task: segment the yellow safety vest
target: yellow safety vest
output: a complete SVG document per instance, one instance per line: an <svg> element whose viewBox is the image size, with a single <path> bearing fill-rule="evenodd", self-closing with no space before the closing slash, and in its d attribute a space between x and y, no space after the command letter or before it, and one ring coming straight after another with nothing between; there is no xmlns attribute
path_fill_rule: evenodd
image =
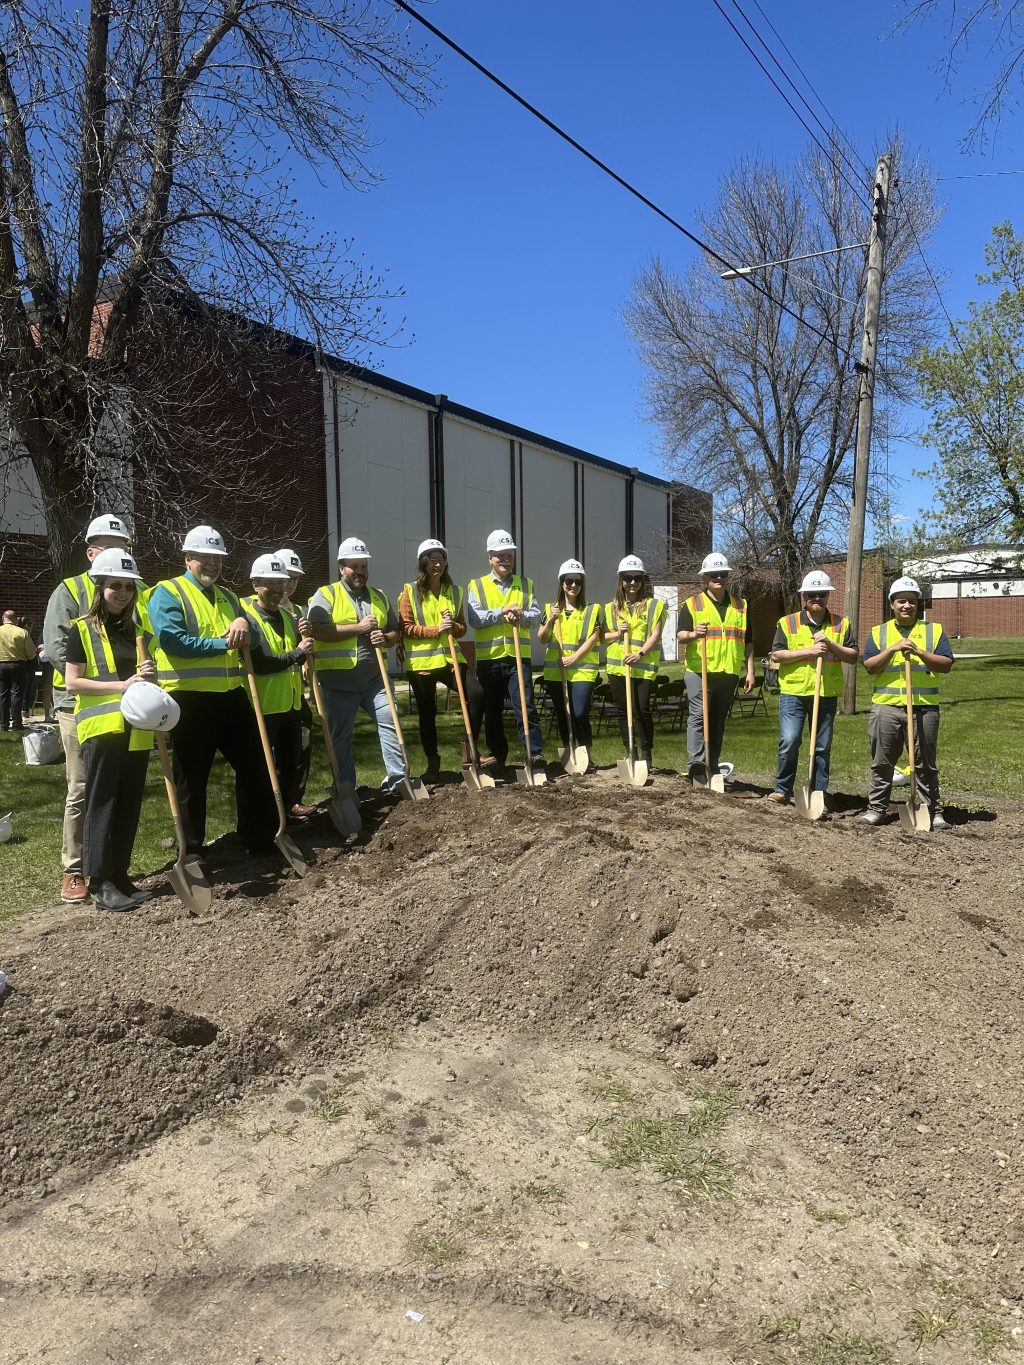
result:
<svg viewBox="0 0 1024 1365"><path fill-rule="evenodd" d="M544 679L560 682L561 676L559 662L561 655L574 653L582 642L599 630L601 608L598 603L579 609L565 609L561 617L554 624L545 655ZM566 677L569 682L593 682L597 678L600 661L600 637L597 642L581 659L577 664L566 669ZM545 606L545 616L549 619L553 607L550 603ZM557 638L560 633L563 647L559 651Z"/></svg>
<svg viewBox="0 0 1024 1365"><path fill-rule="evenodd" d="M778 676L780 692L792 695L813 696L816 670L816 659L804 659L779 663ZM813 643L814 629L801 621L800 613L794 613L780 619L777 624L784 634L788 650L809 648ZM833 656L827 655L823 657L821 692L823 697L837 697L842 694L844 685L843 665ZM821 633L836 643L841 644L848 628L847 618L842 617L835 621L829 612L828 623L820 627Z"/></svg>
<svg viewBox="0 0 1024 1365"><path fill-rule="evenodd" d="M904 655L900 653L891 659L889 665L874 675L875 687L872 697L872 704L906 706ZM911 656L912 706L938 706L939 675L931 672L924 663ZM927 652L934 652L941 634L941 624L917 621L908 633L909 640ZM906 638L897 626L895 620L890 620L871 629L871 638L880 651L886 650L899 639Z"/></svg>
<svg viewBox="0 0 1024 1365"><path fill-rule="evenodd" d="M531 579L512 574L508 591L503 593L491 576L488 575L472 582L469 586L476 589L477 599L485 609L498 610L511 606L527 608L533 598L533 583ZM515 657L511 624L502 617L494 626L475 628L476 653L478 661L495 660ZM523 648L525 662L529 662L529 647L526 643ZM521 624L520 628L521 636L524 628Z"/></svg>
<svg viewBox="0 0 1024 1365"><path fill-rule="evenodd" d="M745 641L747 618L747 601L729 594L724 619L719 614L718 607L707 593L700 592L685 600L695 626L704 622L708 624L707 642L707 667L709 673L722 673L740 676L745 672ZM701 673L701 658L699 640L688 641L685 653L685 667L687 671Z"/></svg>
<svg viewBox="0 0 1024 1365"><path fill-rule="evenodd" d="M151 651L158 668L158 681L169 693L178 691L224 693L243 685L244 674L237 651L186 658L168 653L156 640ZM202 589L187 576L183 575L156 585L169 591L182 605L186 634L198 638L222 638L233 620L243 615L240 601L233 592L218 585L213 586L214 602L210 602Z"/></svg>
<svg viewBox="0 0 1024 1365"><path fill-rule="evenodd" d="M415 624L420 627L438 627L441 622L442 612L447 609L455 619L462 610L464 594L460 587L443 586L440 595L429 594L422 598L416 584L405 583L404 589L409 601ZM405 649L410 669L415 672L429 671L443 668L451 662L447 633L433 637L405 637ZM465 659L457 644L457 657L464 665Z"/></svg>
<svg viewBox="0 0 1024 1365"><path fill-rule="evenodd" d="M263 714L277 714L299 709L302 702L302 667L294 666L271 674L255 674L256 686ZM271 653L278 658L298 648L298 633L293 616L284 606L280 609L284 627L284 636L279 635L271 623L260 614L258 599L253 595L242 600L242 606L251 627L261 633Z"/></svg>
<svg viewBox="0 0 1024 1365"><path fill-rule="evenodd" d="M120 708L122 693L119 689L107 693L76 695L74 715L79 743L103 734L123 733L126 727ZM112 650L105 629L79 617L71 623L78 630L87 658L84 676L90 679L115 683L119 681ZM132 728L128 749L137 751L152 749L154 742L152 732Z"/></svg>
<svg viewBox="0 0 1024 1365"><path fill-rule="evenodd" d="M664 619L666 607L662 599L651 597L637 603L635 607L617 607L613 601L604 606L604 621L606 631L618 630L620 617L629 623L629 651L624 650L621 634L607 646L607 671L609 675L625 675L625 666L622 661L625 652L637 652L644 644L660 621ZM631 675L641 680L654 678L662 658L660 641L640 662L630 666Z"/></svg>
<svg viewBox="0 0 1024 1365"><path fill-rule="evenodd" d="M63 579L62 584L69 592L79 612L83 616L88 612L94 597L95 585L88 572ZM140 579L136 584L136 598L135 617L145 639L148 654L153 634L149 618L147 604L149 594L152 590ZM65 688L64 674L54 665L53 682L59 688Z"/></svg>
<svg viewBox="0 0 1024 1365"><path fill-rule="evenodd" d="M354 668L357 662L358 636L352 635L342 639L337 639L327 642L315 641L315 662L318 671ZM318 591L324 594L330 604L332 621L337 625L351 625L358 621L356 606L341 581L322 586ZM368 586L366 590L370 598L371 610L381 630L386 631L390 605L385 595Z"/></svg>

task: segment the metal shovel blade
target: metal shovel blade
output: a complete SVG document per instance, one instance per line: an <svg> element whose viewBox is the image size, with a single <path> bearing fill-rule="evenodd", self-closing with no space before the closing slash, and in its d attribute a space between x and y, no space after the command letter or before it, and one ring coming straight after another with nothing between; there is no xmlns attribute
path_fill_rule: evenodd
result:
<svg viewBox="0 0 1024 1365"><path fill-rule="evenodd" d="M430 792L419 778L405 778L397 785L403 797L415 801L424 801L430 799Z"/></svg>
<svg viewBox="0 0 1024 1365"><path fill-rule="evenodd" d="M559 762L565 772L571 775L584 775L589 767L589 753L585 746L576 746L569 746L559 751Z"/></svg>
<svg viewBox="0 0 1024 1365"><path fill-rule="evenodd" d="M625 783L638 788L644 786L649 778L649 768L646 761L629 756L616 761L616 769L619 776Z"/></svg>
<svg viewBox="0 0 1024 1365"><path fill-rule="evenodd" d="M358 834L362 828L362 821L354 788L351 783L341 783L329 806L329 813L333 823L341 834Z"/></svg>
<svg viewBox="0 0 1024 1365"><path fill-rule="evenodd" d="M540 787L548 782L546 771L534 769L532 763L521 768L515 767L517 784L528 787Z"/></svg>
<svg viewBox="0 0 1024 1365"><path fill-rule="evenodd" d="M202 915L208 911L213 899L213 888L198 871L198 863L178 861L169 869L169 879L175 893L184 906L193 914Z"/></svg>
<svg viewBox="0 0 1024 1365"><path fill-rule="evenodd" d="M911 833L927 833L931 831L931 820L930 813L927 807L920 803L907 801L898 805L898 815L902 827Z"/></svg>
<svg viewBox="0 0 1024 1365"><path fill-rule="evenodd" d="M482 773L474 763L467 763L462 766L463 781L470 790L478 793L494 787L495 783L492 776Z"/></svg>
<svg viewBox="0 0 1024 1365"><path fill-rule="evenodd" d="M810 791L804 786L796 789L794 796L794 803L798 814L804 818L813 821L821 820L825 813L824 792L818 790Z"/></svg>
<svg viewBox="0 0 1024 1365"><path fill-rule="evenodd" d="M275 843L281 853L299 877L304 877L308 869L307 863L304 856L295 841L283 830L279 830L275 837Z"/></svg>

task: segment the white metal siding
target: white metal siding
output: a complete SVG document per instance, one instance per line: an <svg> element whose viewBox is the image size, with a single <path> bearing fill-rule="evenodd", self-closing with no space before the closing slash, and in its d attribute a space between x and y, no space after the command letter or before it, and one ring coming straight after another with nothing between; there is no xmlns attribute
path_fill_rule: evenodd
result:
<svg viewBox="0 0 1024 1365"><path fill-rule="evenodd" d="M444 429L445 540L453 579L463 585L471 578L488 571L485 540L490 531L498 528L511 529L509 440L446 414Z"/></svg>
<svg viewBox="0 0 1024 1365"><path fill-rule="evenodd" d="M658 577L664 573L668 557L667 532L668 528L667 509L667 490L636 482L634 486L634 551L642 557L649 572Z"/></svg>

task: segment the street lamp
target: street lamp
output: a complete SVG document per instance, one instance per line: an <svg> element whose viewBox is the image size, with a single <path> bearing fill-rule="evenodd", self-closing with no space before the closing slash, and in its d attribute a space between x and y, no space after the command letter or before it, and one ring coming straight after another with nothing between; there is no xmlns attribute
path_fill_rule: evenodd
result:
<svg viewBox="0 0 1024 1365"><path fill-rule="evenodd" d="M865 242L842 246L818 252L809 253L753 265L746 265L720 272L720 279L729 280L748 276L755 271L796 262L824 257L846 251L858 249L866 249L870 244Z"/></svg>

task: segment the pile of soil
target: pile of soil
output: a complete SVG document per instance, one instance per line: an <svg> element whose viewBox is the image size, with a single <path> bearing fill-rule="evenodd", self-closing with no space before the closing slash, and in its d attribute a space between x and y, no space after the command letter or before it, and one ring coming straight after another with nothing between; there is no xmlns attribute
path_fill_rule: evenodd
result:
<svg viewBox="0 0 1024 1365"><path fill-rule="evenodd" d="M241 1093L254 1082L346 1056L415 1022L470 1024L480 1031L661 1049L696 1075L735 1086L746 1103L792 1130L820 1161L842 1160L900 1206L923 1210L948 1233L985 1249L1005 1285L1019 1285L1024 1266L1024 1154L1017 1088L1023 1069L1020 814L959 812L952 836L910 837L896 825L870 832L841 817L814 826L752 797L717 800L672 778L635 792L603 775L527 791L509 787L473 800L458 787L439 789L430 802L383 808L360 842L342 850L326 821L299 838L317 862L303 881L222 841L212 860L219 891L209 916L192 919L169 893L124 917L84 909L29 915L0 938L9 989L0 1006L0 1198L10 1203L46 1195Z"/></svg>

